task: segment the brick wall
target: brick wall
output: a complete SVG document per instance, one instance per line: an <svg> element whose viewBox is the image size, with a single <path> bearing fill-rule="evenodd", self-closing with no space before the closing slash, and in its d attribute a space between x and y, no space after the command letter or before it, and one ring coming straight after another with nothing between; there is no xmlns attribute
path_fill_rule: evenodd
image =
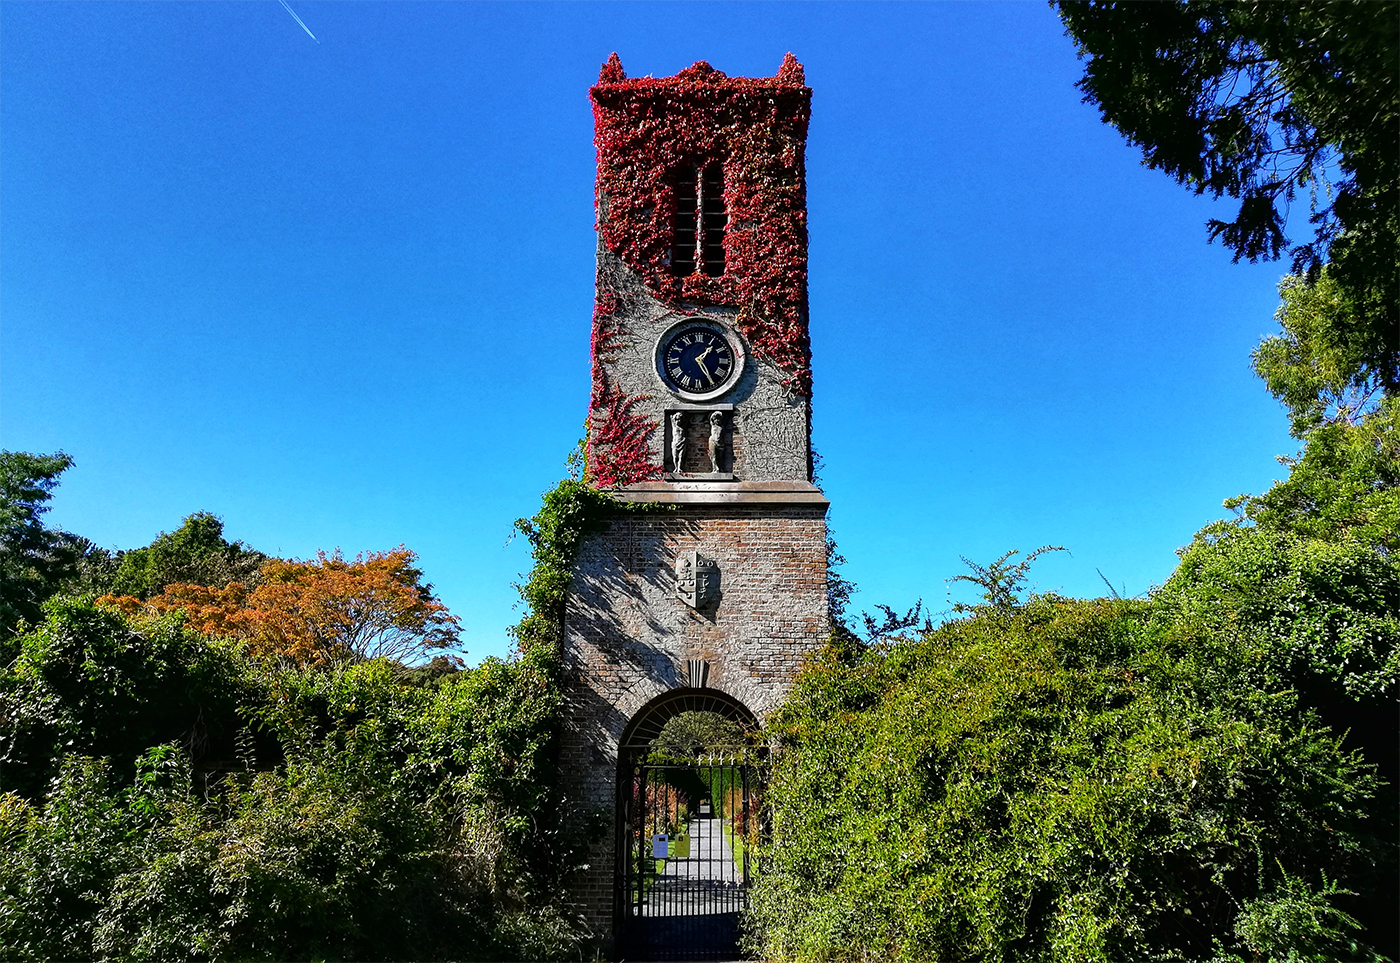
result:
<svg viewBox="0 0 1400 963"><path fill-rule="evenodd" d="M605 939L611 936L614 872L613 853L618 744L627 724L651 699L687 684L686 659L705 659L711 664L708 686L739 700L760 719L783 701L804 655L822 644L827 635L825 505L739 505L678 506L674 511L622 516L585 542L576 561L565 614L565 668L569 680L561 748L561 772L570 807L577 813L604 812L608 831L595 845L587 868L572 884L571 900ZM674 563L678 554L694 550L718 562L721 578L719 603L698 612L675 596Z"/></svg>

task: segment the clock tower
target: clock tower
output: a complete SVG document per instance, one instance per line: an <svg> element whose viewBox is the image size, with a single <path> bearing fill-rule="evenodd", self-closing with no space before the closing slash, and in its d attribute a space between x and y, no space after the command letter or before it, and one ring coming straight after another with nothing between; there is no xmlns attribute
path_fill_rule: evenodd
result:
<svg viewBox="0 0 1400 963"><path fill-rule="evenodd" d="M599 841L574 886L573 901L604 939L624 941L651 889L628 878L640 863L630 849L637 835L633 768L669 718L686 711L708 711L753 729L785 698L802 660L827 638L825 498L812 482L804 152L811 93L791 53L772 78L732 78L701 61L671 77L628 79L615 53L591 90L597 154L597 283L592 332L592 384L586 445L588 480L625 504L581 544L571 576L562 626L566 688L560 771L568 803L576 815L606 814L615 830ZM627 511L626 503L653 503L657 511Z"/></svg>

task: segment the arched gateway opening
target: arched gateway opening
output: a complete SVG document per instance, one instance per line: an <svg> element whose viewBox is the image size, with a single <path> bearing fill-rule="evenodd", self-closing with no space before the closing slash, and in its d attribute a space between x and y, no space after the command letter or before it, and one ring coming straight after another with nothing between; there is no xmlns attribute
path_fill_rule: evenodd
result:
<svg viewBox="0 0 1400 963"><path fill-rule="evenodd" d="M716 690L687 688L664 693L643 707L625 728L619 749L616 837L615 929L622 958L657 960L732 959L738 950L741 914L745 910L753 869L751 852L761 830L761 771L757 748L742 736L757 731L757 719L741 702Z"/></svg>

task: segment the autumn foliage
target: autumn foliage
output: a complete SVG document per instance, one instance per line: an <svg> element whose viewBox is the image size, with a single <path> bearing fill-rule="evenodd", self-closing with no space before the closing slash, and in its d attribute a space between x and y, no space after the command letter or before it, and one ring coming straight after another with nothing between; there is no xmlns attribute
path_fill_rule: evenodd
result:
<svg viewBox="0 0 1400 963"><path fill-rule="evenodd" d="M785 384L797 395L811 395L810 347L806 328L807 238L804 149L810 112L810 96L801 64L789 53L776 77L733 79L702 60L671 77L627 78L615 53L605 65L590 92L594 107L597 178L598 229L606 247L639 274L650 293L673 308L684 310L687 304L730 305L738 309L734 321L751 347L785 372ZM724 199L729 221L724 234L725 272L716 278L700 272L677 277L669 261L677 199L674 177L679 167L719 161L724 165Z"/></svg>
<svg viewBox="0 0 1400 963"><path fill-rule="evenodd" d="M162 614L183 609L188 625L205 635L240 639L253 655L304 664L320 664L383 657L409 663L430 650L449 648L457 642L459 624L423 581L414 552L401 547L387 552L362 553L349 562L338 553L318 552L316 560L270 560L262 566L259 585L250 591L243 583L232 582L222 588L179 583L166 586L161 593L145 601L129 596L103 596L98 603L129 613Z"/></svg>

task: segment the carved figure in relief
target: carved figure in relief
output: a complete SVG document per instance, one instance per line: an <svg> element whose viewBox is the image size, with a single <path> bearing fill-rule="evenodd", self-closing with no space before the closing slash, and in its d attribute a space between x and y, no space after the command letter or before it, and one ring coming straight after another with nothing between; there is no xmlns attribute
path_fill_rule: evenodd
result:
<svg viewBox="0 0 1400 963"><path fill-rule="evenodd" d="M720 457L722 450L722 435L724 416L722 411L713 411L710 415L710 429L707 449L710 463L710 472L720 472Z"/></svg>
<svg viewBox="0 0 1400 963"><path fill-rule="evenodd" d="M672 461L672 471L678 473L682 471L682 462L685 445L684 414L680 412L674 412L671 416L671 433L670 442Z"/></svg>
<svg viewBox="0 0 1400 963"><path fill-rule="evenodd" d="M701 609L718 599L720 581L718 565L714 560L704 558L697 552L688 552L678 556L676 564L677 596L693 608Z"/></svg>

